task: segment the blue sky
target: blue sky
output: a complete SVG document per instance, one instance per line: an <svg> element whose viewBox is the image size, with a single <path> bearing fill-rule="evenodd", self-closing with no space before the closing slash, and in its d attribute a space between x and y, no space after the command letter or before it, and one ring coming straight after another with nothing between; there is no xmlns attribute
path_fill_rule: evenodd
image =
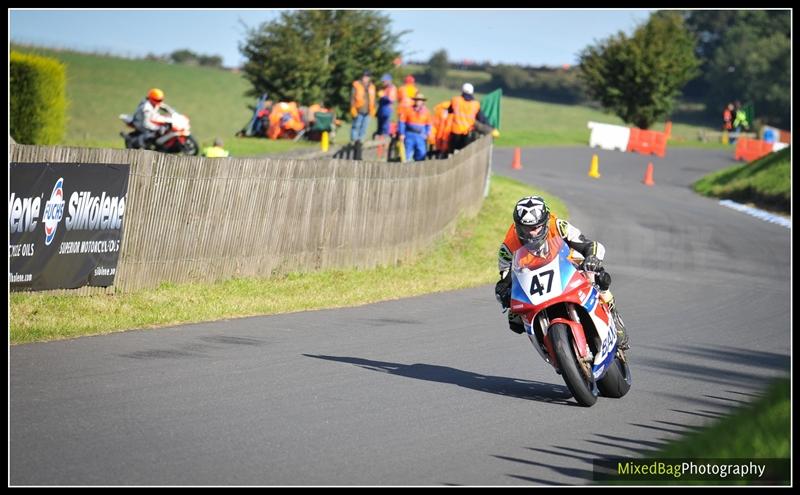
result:
<svg viewBox="0 0 800 495"><path fill-rule="evenodd" d="M452 61L467 59L483 62L557 66L576 63L578 52L586 46L620 31L631 33L637 24L646 20L651 10L383 10L392 18L392 31L411 31L402 38L400 47L406 59L427 60L434 51L444 48ZM148 53L167 54L177 49L188 48L198 53L223 56L225 66L238 66L244 61L238 50L238 43L244 39L245 26L255 27L278 16L277 10L31 10L11 9L9 13L9 31L11 41L137 57Z"/></svg>

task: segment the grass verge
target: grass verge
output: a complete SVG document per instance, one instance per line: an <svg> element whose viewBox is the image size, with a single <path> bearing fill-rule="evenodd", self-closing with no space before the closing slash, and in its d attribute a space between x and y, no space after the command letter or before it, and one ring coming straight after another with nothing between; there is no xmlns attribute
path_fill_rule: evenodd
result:
<svg viewBox="0 0 800 495"><path fill-rule="evenodd" d="M694 432L666 445L650 457L665 459L732 459L751 460L756 463L761 459L789 459L791 452L791 404L791 386L789 378L780 378L773 383L759 399L734 411L723 419L704 429ZM781 480L788 484L790 477L789 470L777 469L764 475L767 479ZM722 481L689 481L676 480L669 484L722 484ZM748 482L740 479L733 482L733 477L724 484L766 484L762 482Z"/></svg>
<svg viewBox="0 0 800 495"><path fill-rule="evenodd" d="M790 378L780 378L774 382L758 400L735 410L728 416L705 429L687 435L665 446L653 457L670 458L788 458L790 454Z"/></svg>
<svg viewBox="0 0 800 495"><path fill-rule="evenodd" d="M735 166L718 171L704 177L694 184L694 191L704 195L752 203L761 208L780 211L786 213L790 213L791 193L791 156L790 147L779 151L747 164Z"/></svg>
<svg viewBox="0 0 800 495"><path fill-rule="evenodd" d="M33 293L12 293L10 299L10 335L12 344L54 340L90 335L104 334L127 329L146 328L230 318L352 306L442 291L472 287L493 282L497 279L496 252L510 224L513 205L520 197L535 194L543 195L557 215L567 217L567 207L556 197L507 178L493 176L489 194L476 218L459 220L454 234L448 235L416 259L395 267L382 267L366 270L346 269L307 273L294 273L271 279L240 278L214 284L163 284L156 289L109 295L80 296ZM490 290L485 297L494 298Z"/></svg>

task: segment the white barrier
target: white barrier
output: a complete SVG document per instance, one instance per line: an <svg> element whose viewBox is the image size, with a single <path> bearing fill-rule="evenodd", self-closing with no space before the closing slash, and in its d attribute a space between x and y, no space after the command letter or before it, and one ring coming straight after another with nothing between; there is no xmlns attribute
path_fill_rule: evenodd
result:
<svg viewBox="0 0 800 495"><path fill-rule="evenodd" d="M789 144L780 142L774 142L773 145L772 151L775 152L785 148L789 146Z"/></svg>
<svg viewBox="0 0 800 495"><path fill-rule="evenodd" d="M630 136L630 128L617 125L606 124L589 121L587 126L591 131L589 146L593 148L598 147L602 149L613 150L617 150L625 152L627 148Z"/></svg>

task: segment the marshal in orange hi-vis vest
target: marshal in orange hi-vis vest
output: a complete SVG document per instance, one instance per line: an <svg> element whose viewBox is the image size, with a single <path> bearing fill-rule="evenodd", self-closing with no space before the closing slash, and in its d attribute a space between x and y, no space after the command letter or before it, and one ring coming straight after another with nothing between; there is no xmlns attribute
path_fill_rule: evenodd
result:
<svg viewBox="0 0 800 495"><path fill-rule="evenodd" d="M370 83L366 90L361 82L362 81L353 81L354 95L353 101L351 105L350 112L353 117L357 115L359 111L364 105L368 95L368 111L370 116L375 116L376 112L375 103L376 90L374 84Z"/></svg>
<svg viewBox="0 0 800 495"><path fill-rule="evenodd" d="M448 151L452 122L448 109L452 101L448 100L436 105L432 113L432 128L429 137L429 144L434 145L435 149L440 152L444 152Z"/></svg>
<svg viewBox="0 0 800 495"><path fill-rule="evenodd" d="M466 135L473 129L477 114L480 109L480 103L476 100L467 101L461 95L454 97L451 101L452 113L453 117L451 131L453 134Z"/></svg>

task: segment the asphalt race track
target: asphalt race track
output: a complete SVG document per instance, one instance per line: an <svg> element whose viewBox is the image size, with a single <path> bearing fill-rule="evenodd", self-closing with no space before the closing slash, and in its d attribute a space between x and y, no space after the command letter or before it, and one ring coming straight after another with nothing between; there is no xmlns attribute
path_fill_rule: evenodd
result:
<svg viewBox="0 0 800 495"><path fill-rule="evenodd" d="M493 171L536 185L560 196L569 207L572 222L607 248L605 265L631 337L632 390L622 399L600 398L593 408L578 407L560 377L535 352L527 338L508 331L490 286L344 309L240 319L13 347L10 351L10 485L486 485L585 484L592 481L592 459L611 456L638 456L671 438L725 415L730 409L754 399L772 376L788 374L790 363L790 230L718 205L718 201L693 194L688 185L708 172L733 164L730 151L669 149L665 159L585 148L523 149L521 170L511 170L513 149L499 149L494 152ZM599 153L601 179L587 178L591 154ZM648 160L655 166L654 187L641 184Z"/></svg>

